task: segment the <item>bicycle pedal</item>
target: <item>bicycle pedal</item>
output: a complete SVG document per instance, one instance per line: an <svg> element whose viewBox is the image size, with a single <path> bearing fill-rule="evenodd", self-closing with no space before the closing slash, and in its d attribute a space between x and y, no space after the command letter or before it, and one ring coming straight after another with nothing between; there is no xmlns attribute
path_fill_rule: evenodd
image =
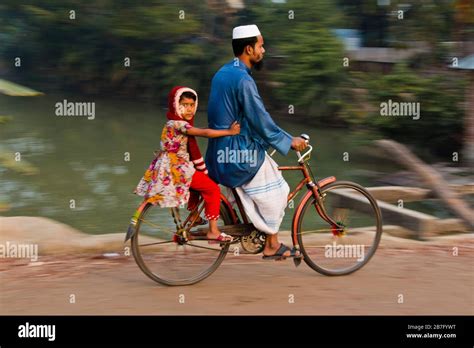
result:
<svg viewBox="0 0 474 348"><path fill-rule="evenodd" d="M296 268L297 267L301 264L302 257L298 257L300 258L293 258L293 260Z"/></svg>

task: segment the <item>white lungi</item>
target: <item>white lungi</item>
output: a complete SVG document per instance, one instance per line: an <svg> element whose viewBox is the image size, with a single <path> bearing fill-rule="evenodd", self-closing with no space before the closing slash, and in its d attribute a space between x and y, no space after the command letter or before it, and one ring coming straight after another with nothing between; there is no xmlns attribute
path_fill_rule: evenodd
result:
<svg viewBox="0 0 474 348"><path fill-rule="evenodd" d="M241 200L246 213L250 220L258 230L267 234L277 234L285 214L285 209L287 205L287 199L290 189L283 177L281 172L278 168L278 164L266 153L264 162L250 182L235 188Z"/></svg>

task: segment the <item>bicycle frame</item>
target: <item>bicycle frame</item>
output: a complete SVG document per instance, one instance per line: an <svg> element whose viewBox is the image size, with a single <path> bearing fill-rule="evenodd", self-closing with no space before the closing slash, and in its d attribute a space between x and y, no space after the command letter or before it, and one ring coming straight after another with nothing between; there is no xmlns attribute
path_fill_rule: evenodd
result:
<svg viewBox="0 0 474 348"><path fill-rule="evenodd" d="M321 217L324 220L334 227L338 227L338 225L327 213L324 206L320 189L329 184L336 181L336 177L330 176L315 182L311 170L306 161L301 161L299 166L279 166L278 169L282 171L287 171L298 170L302 172L303 178L289 194L287 200L289 202L294 198L305 185L312 194L315 198L317 203L315 206L318 213ZM232 189L236 202L244 223L249 223L245 210L239 197L235 189ZM230 207L230 211L234 212L226 198L224 203Z"/></svg>

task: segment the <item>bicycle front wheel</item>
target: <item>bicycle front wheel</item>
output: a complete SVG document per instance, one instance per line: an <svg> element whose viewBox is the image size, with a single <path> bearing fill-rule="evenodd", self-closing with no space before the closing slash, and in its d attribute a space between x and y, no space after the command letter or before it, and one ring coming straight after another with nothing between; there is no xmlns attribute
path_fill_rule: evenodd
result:
<svg viewBox="0 0 474 348"><path fill-rule="evenodd" d="M157 282L167 286L189 285L199 282L213 273L225 258L229 248L229 243L215 244L209 244L207 240L182 240L177 232L176 215L181 213L184 220L189 213L186 209L167 209L149 204L143 210L137 220L136 231L131 240L132 251L137 264L148 277ZM221 203L219 225L231 224L232 220L230 214L225 206ZM204 228L209 226L198 226Z"/></svg>
<svg viewBox="0 0 474 348"><path fill-rule="evenodd" d="M303 199L301 208L297 211L296 232L297 238L301 251L308 266L322 274L332 276L349 274L363 267L375 253L382 235L382 216L376 201L365 188L357 184L350 182L341 181L330 184L322 188L322 201L328 216L338 223L337 227L330 224L322 219L318 213L317 201L312 193Z"/></svg>

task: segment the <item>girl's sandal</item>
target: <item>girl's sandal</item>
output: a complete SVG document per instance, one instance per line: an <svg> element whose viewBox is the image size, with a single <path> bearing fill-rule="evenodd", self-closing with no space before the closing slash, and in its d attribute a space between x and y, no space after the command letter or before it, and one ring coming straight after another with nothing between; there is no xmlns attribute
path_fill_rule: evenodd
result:
<svg viewBox="0 0 474 348"><path fill-rule="evenodd" d="M209 240L208 244L219 244L223 243L232 242L233 241L233 237L225 233L221 232L219 236L217 238L210 240Z"/></svg>

